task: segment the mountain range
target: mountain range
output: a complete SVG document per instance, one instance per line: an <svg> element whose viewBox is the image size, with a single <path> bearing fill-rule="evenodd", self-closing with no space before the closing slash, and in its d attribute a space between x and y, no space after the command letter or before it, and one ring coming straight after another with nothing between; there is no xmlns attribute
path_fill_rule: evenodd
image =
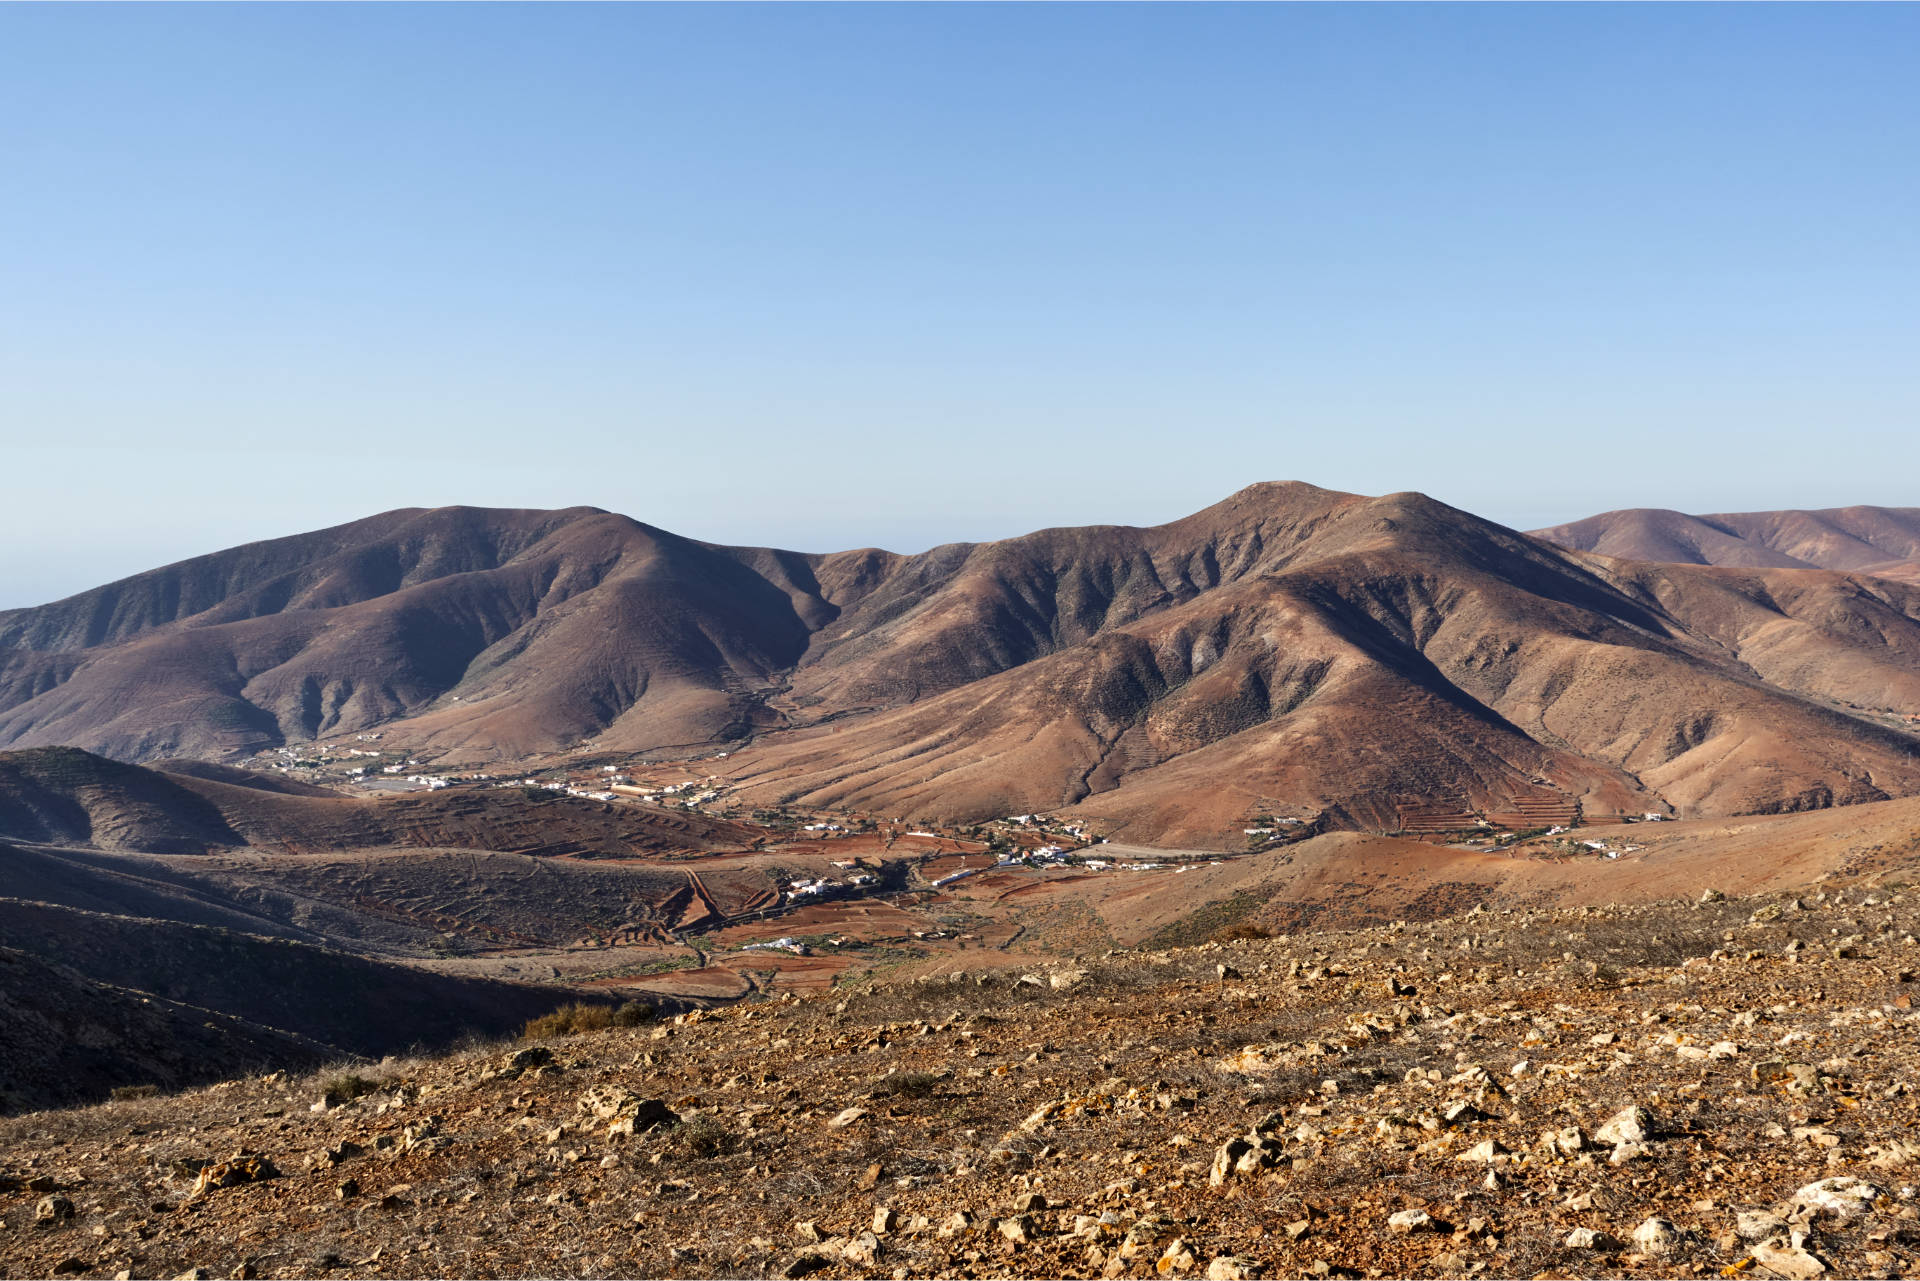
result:
<svg viewBox="0 0 1920 1281"><path fill-rule="evenodd" d="M1920 711L1920 587L1898 578L1919 547L1920 512L1895 508L1717 517L1624 511L1528 536L1415 493L1370 497L1268 482L1167 526L1067 528L904 555L868 548L824 555L706 544L601 510L412 509L180 562L36 608L0 612L0 747L70 744L123 761L230 760L282 744L374 730L443 767L563 753L688 755L729 748L728 773L743 800L958 820L1044 809L1082 816L1129 840L1218 846L1256 813L1294 816L1335 827L1393 828L1417 813L1492 811L1707 815L1783 811L1920 794L1920 744L1906 719Z"/></svg>
<svg viewBox="0 0 1920 1281"><path fill-rule="evenodd" d="M1795 510L1695 516L1664 509L1632 509L1606 513L1573 523L1535 531L1533 535L1565 547L1628 559L1751 568L1824 568L1920 582L1920 509L1857 506L1824 510Z"/></svg>

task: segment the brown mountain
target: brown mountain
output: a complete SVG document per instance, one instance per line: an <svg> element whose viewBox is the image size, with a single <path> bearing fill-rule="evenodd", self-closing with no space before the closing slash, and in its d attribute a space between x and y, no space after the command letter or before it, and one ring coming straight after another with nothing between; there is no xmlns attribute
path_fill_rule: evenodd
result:
<svg viewBox="0 0 1920 1281"><path fill-rule="evenodd" d="M1833 574L1769 574L1623 562L1571 554L1417 495L1362 498L1295 486L1258 486L1196 516L1156 529L1061 530L968 550L943 583L834 647L846 624L826 628L794 677L793 708L869 703L880 710L763 738L731 764L757 796L956 817L1070 807L1132 838L1215 845L1264 808L1305 815L1325 810L1336 824L1391 826L1410 808L1511 810L1577 796L1591 814L1645 809L1716 813L1797 809L1912 793L1920 783L1912 736L1835 704L1920 710L1920 590ZM863 617L889 593L883 585L860 607Z"/></svg>
<svg viewBox="0 0 1920 1281"><path fill-rule="evenodd" d="M1592 551L1625 559L1752 568L1825 568L1920 582L1920 509L1859 506L1835 509L1758 512L1697 516L1664 509L1631 509L1605 513L1572 523L1534 531L1532 535L1574 550Z"/></svg>
<svg viewBox="0 0 1920 1281"><path fill-rule="evenodd" d="M1565 550L1411 493L1370 499L1296 484L1262 484L1168 526L1062 529L908 556L870 550L823 556L699 544L606 512L408 511L188 561L41 608L0 613L0 744L73 743L128 760L214 755L385 725L390 739L452 764L555 751L591 738L602 752L747 745L726 764L747 798L953 818L1072 808L1134 839L1219 845L1259 811L1390 828L1415 811L1727 813L1805 808L1920 793L1920 762L1896 715L1920 710L1920 588L1854 574L1643 563ZM221 782L167 775L202 799Z"/></svg>

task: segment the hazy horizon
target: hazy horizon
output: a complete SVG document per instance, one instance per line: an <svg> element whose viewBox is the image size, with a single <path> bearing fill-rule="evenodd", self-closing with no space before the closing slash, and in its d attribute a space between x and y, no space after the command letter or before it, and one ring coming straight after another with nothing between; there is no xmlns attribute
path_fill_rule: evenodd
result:
<svg viewBox="0 0 1920 1281"><path fill-rule="evenodd" d="M13 190L0 211L0 415L13 483L0 528L0 608L36 604L185 557L411 506L601 506L703 540L821 550L876 544L904 551L1066 524L1164 522L1274 477L1371 494L1413 489L1521 529L1633 506L1702 512L1920 503L1915 491L1920 262L1920 93L1908 66L1920 15L1912 6L295 7L0 7L0 96Z"/></svg>

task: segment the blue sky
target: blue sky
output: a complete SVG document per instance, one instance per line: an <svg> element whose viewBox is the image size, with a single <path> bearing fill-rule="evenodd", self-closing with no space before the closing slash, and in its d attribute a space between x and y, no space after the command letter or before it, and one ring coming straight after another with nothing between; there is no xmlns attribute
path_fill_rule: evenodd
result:
<svg viewBox="0 0 1920 1281"><path fill-rule="evenodd" d="M0 8L0 428L9 485L0 512L0 607L37 602L196 552L413 505L605 506L701 538L825 549L876 543L905 550L1059 524L1169 520L1258 479L1294 478L1370 493L1414 488L1522 528L1628 505L1706 511L1920 501L1920 86L1911 72L1920 12L1915 6L113 6L12 6Z"/></svg>

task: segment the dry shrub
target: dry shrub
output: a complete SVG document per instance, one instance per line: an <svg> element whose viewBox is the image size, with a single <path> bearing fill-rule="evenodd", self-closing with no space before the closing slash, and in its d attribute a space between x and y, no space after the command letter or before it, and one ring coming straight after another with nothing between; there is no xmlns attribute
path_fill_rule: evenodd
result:
<svg viewBox="0 0 1920 1281"><path fill-rule="evenodd" d="M1240 941L1253 941L1270 939L1275 936L1273 931L1249 920L1240 920L1227 925L1213 933L1211 941L1225 943Z"/></svg>
<svg viewBox="0 0 1920 1281"><path fill-rule="evenodd" d="M666 1145L671 1152L680 1156L707 1159L727 1155L740 1147L740 1137L715 1119L702 1115L673 1126L668 1135Z"/></svg>
<svg viewBox="0 0 1920 1281"><path fill-rule="evenodd" d="M365 1077L355 1073L348 1072L329 1077L321 1082L321 1092L329 1106L337 1107L345 1103L382 1089L387 1083L383 1080Z"/></svg>
<svg viewBox="0 0 1920 1281"><path fill-rule="evenodd" d="M655 1018L655 1008L641 1003L629 1002L616 1006L598 1003L574 1002L527 1022L522 1031L522 1038L531 1040L618 1028L636 1027Z"/></svg>
<svg viewBox="0 0 1920 1281"><path fill-rule="evenodd" d="M931 1097L936 1091L939 1079L934 1073L917 1071L900 1073L882 1078L876 1083L872 1091L875 1097L887 1097L917 1099Z"/></svg>

